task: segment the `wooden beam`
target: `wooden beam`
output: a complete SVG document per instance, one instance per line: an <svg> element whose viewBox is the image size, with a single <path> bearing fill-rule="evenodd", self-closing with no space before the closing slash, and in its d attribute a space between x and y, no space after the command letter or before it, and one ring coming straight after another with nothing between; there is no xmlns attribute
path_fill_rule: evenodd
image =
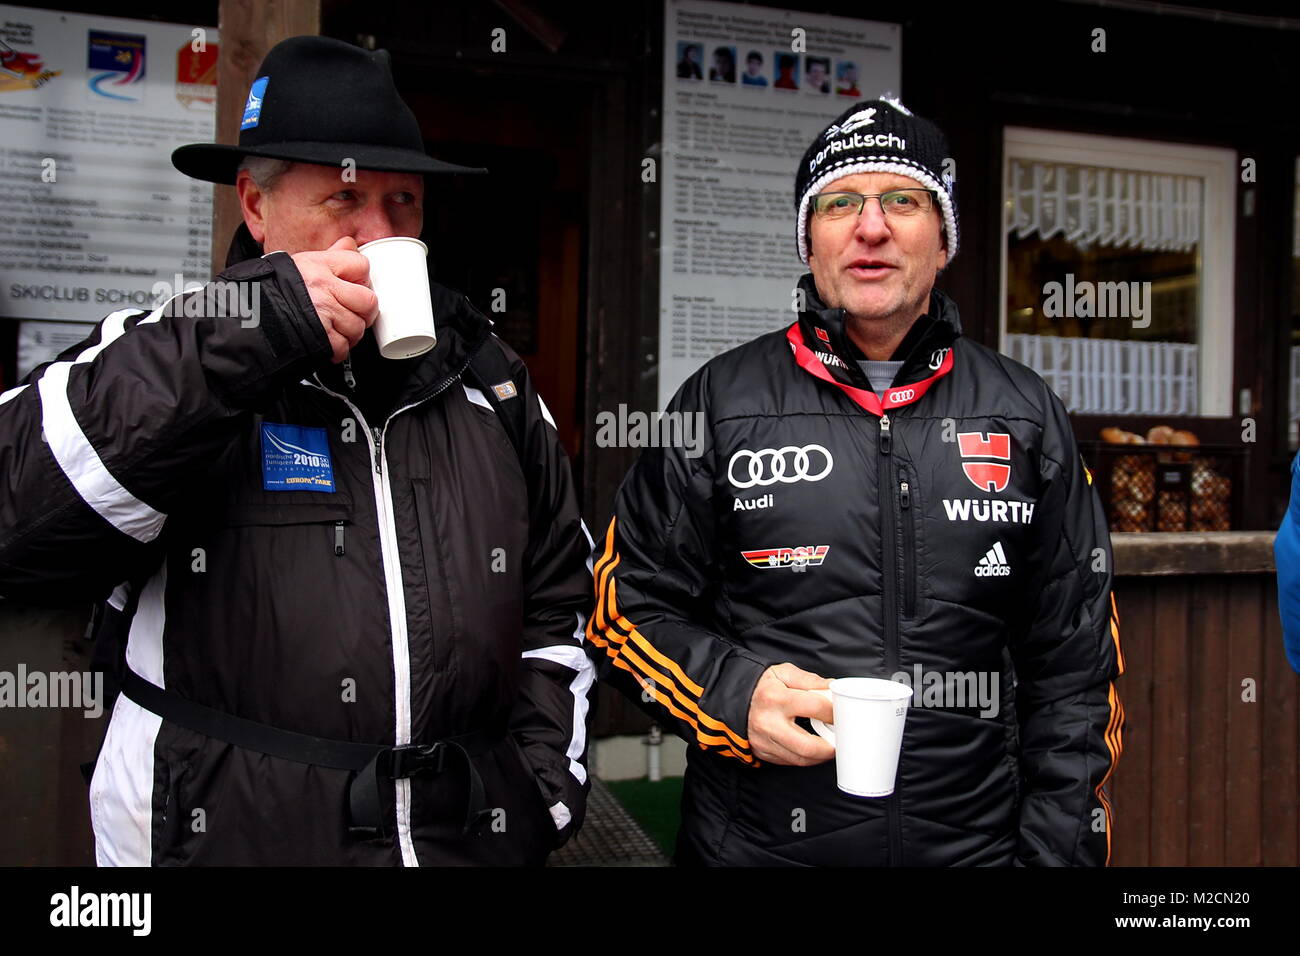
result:
<svg viewBox="0 0 1300 956"><path fill-rule="evenodd" d="M1117 533L1111 535L1117 576L1245 573L1250 574L1271 573L1275 571L1272 548L1275 531L1259 532Z"/></svg>
<svg viewBox="0 0 1300 956"><path fill-rule="evenodd" d="M290 36L320 34L321 0L219 0L219 43L216 142L237 144L244 103L257 68L272 45ZM218 185L214 188L212 254L213 273L219 272L224 266L230 240L241 219L234 187Z"/></svg>

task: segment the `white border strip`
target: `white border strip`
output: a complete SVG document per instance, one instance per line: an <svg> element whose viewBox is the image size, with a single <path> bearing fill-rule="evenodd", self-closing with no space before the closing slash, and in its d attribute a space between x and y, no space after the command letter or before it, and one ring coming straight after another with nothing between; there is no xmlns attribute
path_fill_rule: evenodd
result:
<svg viewBox="0 0 1300 956"><path fill-rule="evenodd" d="M571 774L581 783L586 783L587 771L579 760L586 746L586 720L589 707L588 695L594 682L594 666L582 647L570 645L554 645L526 651L521 655L523 659L543 659L569 668L577 672L568 687L574 698L573 728L570 743L566 752ZM578 613L578 633L582 633L586 623L584 616Z"/></svg>
<svg viewBox="0 0 1300 956"><path fill-rule="evenodd" d="M97 865L104 866L151 866L152 860L153 809L155 780L155 743L163 720L122 695L118 696L90 787L90 804ZM166 562L145 587L130 627L126 657L127 665L143 678L160 687L164 686L164 632L166 624L165 601L167 570Z"/></svg>
<svg viewBox="0 0 1300 956"><path fill-rule="evenodd" d="M6 391L0 395L0 406L15 398L30 386L25 384Z"/></svg>
<svg viewBox="0 0 1300 956"><path fill-rule="evenodd" d="M72 485L88 506L120 531L141 542L151 542L160 532L167 517L130 494L109 471L75 419L67 396L68 378L74 364L63 362L50 365L37 383L42 405L42 429L50 451Z"/></svg>
<svg viewBox="0 0 1300 956"><path fill-rule="evenodd" d="M467 398L472 404L486 408L495 413L495 409L486 398L482 391L476 388L461 383Z"/></svg>

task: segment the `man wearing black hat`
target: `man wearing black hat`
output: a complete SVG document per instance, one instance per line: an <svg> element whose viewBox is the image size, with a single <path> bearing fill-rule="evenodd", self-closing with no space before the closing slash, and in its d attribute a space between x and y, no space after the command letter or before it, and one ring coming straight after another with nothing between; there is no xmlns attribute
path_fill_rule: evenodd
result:
<svg viewBox="0 0 1300 956"><path fill-rule="evenodd" d="M1102 865L1109 859L1111 813L1105 786L1121 750L1122 709L1112 683L1122 670L1105 519L1061 402L1034 372L962 336L956 305L933 285L959 245L948 145L938 128L891 99L857 103L820 134L804 155L795 180L796 244L811 272L798 282L796 322L709 361L680 388L668 411L705 416L707 452L692 459L673 447L645 451L620 489L595 572L598 598L587 641L604 679L612 680L690 743L677 862L714 865ZM822 690L838 677L876 677L912 685L893 793L873 798L839 790L833 746L796 721L836 717Z"/></svg>
<svg viewBox="0 0 1300 956"><path fill-rule="evenodd" d="M104 600L95 641L122 685L90 785L97 860L103 865L539 863L581 824L587 787L585 761L592 668L581 647L590 598L590 540L580 518L565 452L524 365L464 297L431 283L437 346L414 359L383 360L368 333L379 309L358 244L392 236L419 236L426 176L481 173L427 157L414 115L397 96L387 56L319 37L297 37L270 50L249 93L238 146L190 145L175 151L173 163L189 176L237 186L244 218L218 280L149 314L128 310L109 315L89 337L0 398L0 595L32 601ZM230 314L230 301L255 304L254 314Z"/></svg>

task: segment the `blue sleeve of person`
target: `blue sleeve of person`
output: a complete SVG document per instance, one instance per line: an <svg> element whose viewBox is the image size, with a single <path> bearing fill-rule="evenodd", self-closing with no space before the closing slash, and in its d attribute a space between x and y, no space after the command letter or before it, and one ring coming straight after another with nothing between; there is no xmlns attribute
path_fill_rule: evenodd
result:
<svg viewBox="0 0 1300 956"><path fill-rule="evenodd" d="M1274 550L1278 584L1279 610L1283 627L1285 650L1291 666L1300 673L1300 454L1291 462L1292 485L1289 505L1275 539Z"/></svg>

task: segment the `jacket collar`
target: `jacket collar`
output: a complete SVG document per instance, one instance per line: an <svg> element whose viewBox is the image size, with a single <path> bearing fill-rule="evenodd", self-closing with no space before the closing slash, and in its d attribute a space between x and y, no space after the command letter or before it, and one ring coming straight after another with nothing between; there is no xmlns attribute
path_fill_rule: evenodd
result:
<svg viewBox="0 0 1300 956"><path fill-rule="evenodd" d="M439 385L450 374L463 368L472 353L478 349L490 334L492 323L461 294L431 281L430 291L438 342L433 349L419 357L402 360L389 360L380 358L369 333L352 353L352 365L358 389L371 389L376 379L383 379L395 409L419 400L427 392ZM232 238L226 262L227 267L263 255L262 246L253 239L245 224L241 223ZM348 393L342 366L329 363L319 372L320 382L341 394Z"/></svg>
<svg viewBox="0 0 1300 956"><path fill-rule="evenodd" d="M807 347L813 351L837 382L858 389L871 391L872 387L857 362L866 358L847 335L844 309L825 306L819 296L811 272L799 279L798 288L802 291L805 308L800 311L797 322ZM904 362L892 384L899 386L913 384L934 374L948 349L962 333L960 319L956 305L947 295L937 289L932 289L928 311L918 318L890 359Z"/></svg>

